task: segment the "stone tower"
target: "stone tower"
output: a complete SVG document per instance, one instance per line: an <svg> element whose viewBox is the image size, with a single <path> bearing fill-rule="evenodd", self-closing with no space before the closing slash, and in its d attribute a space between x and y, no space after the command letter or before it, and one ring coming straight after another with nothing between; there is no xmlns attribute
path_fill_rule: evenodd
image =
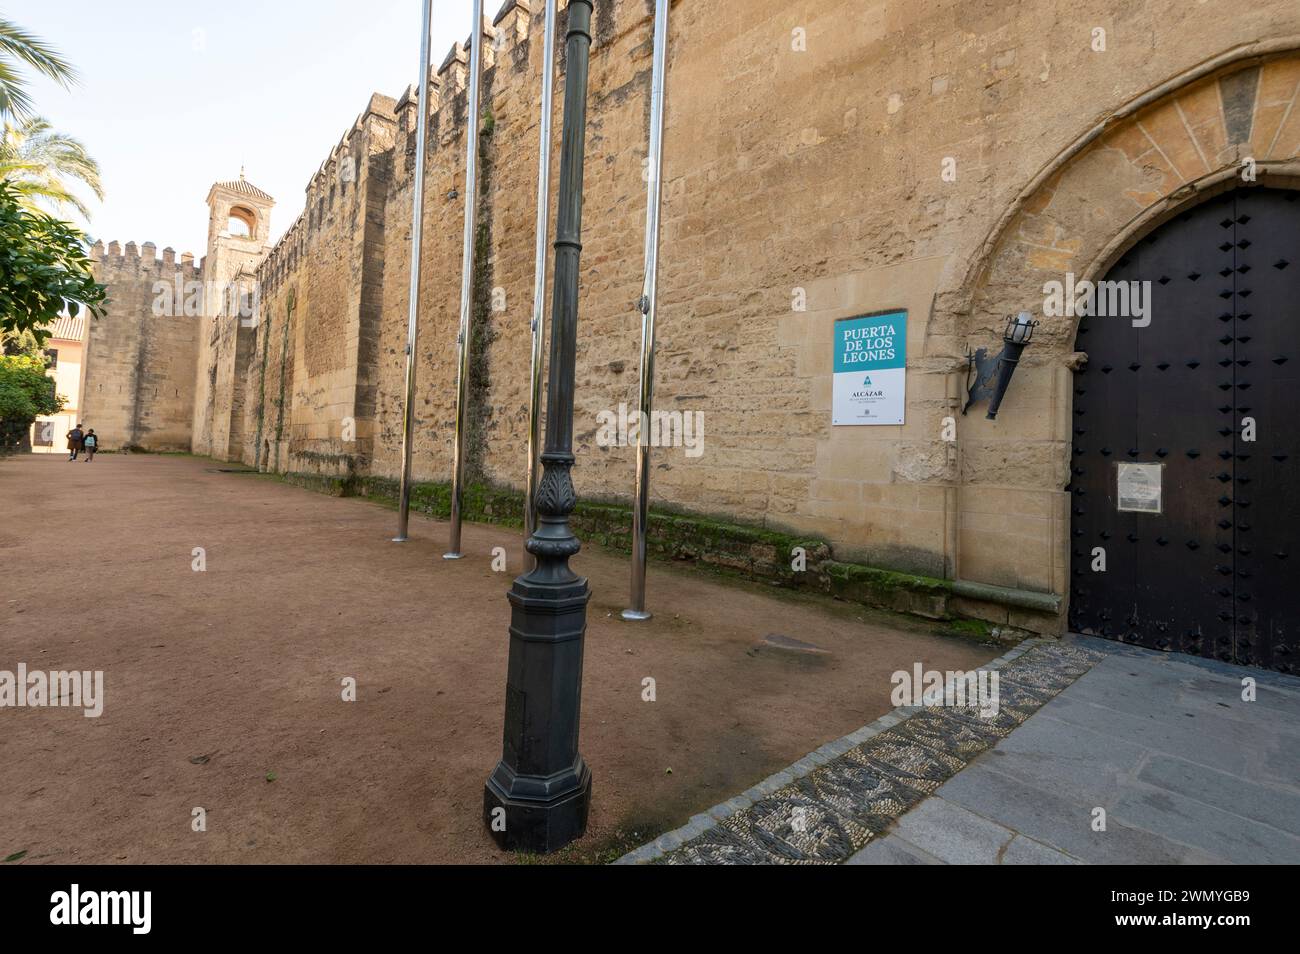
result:
<svg viewBox="0 0 1300 954"><path fill-rule="evenodd" d="M213 183L206 200L210 210L208 248L210 254L217 239L233 239L232 248L263 250L269 237L269 214L275 203L271 196L247 181L241 169L240 179Z"/></svg>
<svg viewBox="0 0 1300 954"><path fill-rule="evenodd" d="M213 183L207 198L210 213L204 273L204 316L200 334L195 386L193 452L228 460L238 456L242 443L243 409L239 405L243 390L235 385L243 380L248 361L254 349L260 292L256 282L256 269L269 252L270 214L275 199L246 180L241 169L240 179Z"/></svg>

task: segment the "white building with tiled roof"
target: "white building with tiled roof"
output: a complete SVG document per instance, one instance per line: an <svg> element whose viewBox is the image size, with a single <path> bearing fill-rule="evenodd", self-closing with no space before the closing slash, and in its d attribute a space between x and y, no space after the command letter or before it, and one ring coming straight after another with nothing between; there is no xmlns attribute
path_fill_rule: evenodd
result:
<svg viewBox="0 0 1300 954"><path fill-rule="evenodd" d="M46 329L51 333L45 344L45 352L49 360L47 375L55 379L55 392L64 399L64 407L59 414L40 417L33 423L31 431L31 445L34 453L60 453L66 451L66 435L80 420L85 374L85 358L87 327L87 316L83 311L79 316L62 315Z"/></svg>

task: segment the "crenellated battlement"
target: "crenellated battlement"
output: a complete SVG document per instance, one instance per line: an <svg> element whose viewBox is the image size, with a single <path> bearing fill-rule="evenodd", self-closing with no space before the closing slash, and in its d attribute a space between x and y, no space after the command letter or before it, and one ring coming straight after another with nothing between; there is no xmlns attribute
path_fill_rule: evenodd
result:
<svg viewBox="0 0 1300 954"><path fill-rule="evenodd" d="M177 258L174 248L164 247L160 258L155 244L148 241L139 246L132 240L122 246L116 239L106 245L101 241L97 241L90 250L90 257L95 264L96 274L99 281L106 282L164 276L170 277L178 273L186 280L198 280L202 273L202 261L196 264L193 253L186 251Z"/></svg>
<svg viewBox="0 0 1300 954"><path fill-rule="evenodd" d="M267 291L274 289L281 281L295 269L308 241L308 230L305 210L297 217L257 268L257 279Z"/></svg>
<svg viewBox="0 0 1300 954"><path fill-rule="evenodd" d="M303 254L340 212L354 213L359 191L372 159L386 153L408 157L404 168L394 164L396 178L409 176L418 119L419 85L410 84L395 98L373 93L367 105L324 158L306 185L304 208L258 267L258 279L273 287L288 277L298 266ZM536 63L530 64L530 44L534 38L540 39L545 20L539 1L506 0L491 19L484 17L481 25L484 84L488 94L485 110L495 95L506 91L512 84L533 82ZM430 65L428 129L431 149L462 139L466 122L471 36L452 45L438 66ZM620 4L603 14L621 19L625 29L648 16L644 10ZM559 0L559 29L563 29L568 0Z"/></svg>
<svg viewBox="0 0 1300 954"><path fill-rule="evenodd" d="M371 97L366 107L345 131L310 179L306 188L308 203L332 187L346 186L355 181L360 172L360 164L369 152L366 142L377 128L390 128L397 123L396 109L397 103L392 98L375 92Z"/></svg>
<svg viewBox="0 0 1300 954"><path fill-rule="evenodd" d="M305 202L303 210L275 244L257 268L259 281L274 286L294 269L313 238L336 211L339 202L356 203L359 188L368 175L368 162L371 157L390 150L399 121L396 100L377 93L372 95L366 107L348 127L312 176L305 189Z"/></svg>
<svg viewBox="0 0 1300 954"><path fill-rule="evenodd" d="M527 38L532 15L529 0L507 0L492 20L492 26L496 29L498 48L510 49L517 43ZM538 19L540 23L544 18L539 10Z"/></svg>
<svg viewBox="0 0 1300 954"><path fill-rule="evenodd" d="M540 38L545 21L540 2L531 5L529 0L506 0L490 21L485 17L481 26L484 84L489 89L502 89L507 83L526 82L530 79L528 50L534 33ZM462 137L466 120L466 106L471 36L453 44L436 70L431 70L429 126L436 141L447 142ZM398 99L396 108L401 132L407 139L406 146L415 134L417 87L412 85ZM567 7L567 0L558 0L561 19Z"/></svg>

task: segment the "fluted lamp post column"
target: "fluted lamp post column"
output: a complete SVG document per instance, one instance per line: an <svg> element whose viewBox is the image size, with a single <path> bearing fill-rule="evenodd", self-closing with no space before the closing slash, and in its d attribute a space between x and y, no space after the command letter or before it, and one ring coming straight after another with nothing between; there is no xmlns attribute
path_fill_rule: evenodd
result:
<svg viewBox="0 0 1300 954"><path fill-rule="evenodd" d="M586 579L574 574L568 563L581 546L567 523L577 501L571 480L577 315L584 153L592 0L569 0L566 40L566 70L554 267L551 350L548 373L546 438L541 460L544 470L536 493L537 525L526 545L537 566L516 579L509 594L511 617L502 758L485 784L484 821L495 840L506 849L550 853L564 846L585 832L590 798L591 773L578 751L579 721L586 611L590 593Z"/></svg>

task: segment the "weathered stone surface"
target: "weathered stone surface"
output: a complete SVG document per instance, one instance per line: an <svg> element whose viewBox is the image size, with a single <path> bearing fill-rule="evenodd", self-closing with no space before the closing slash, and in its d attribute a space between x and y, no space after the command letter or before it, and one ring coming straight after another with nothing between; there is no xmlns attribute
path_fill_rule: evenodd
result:
<svg viewBox="0 0 1300 954"><path fill-rule="evenodd" d="M651 502L823 538L842 560L1062 595L1069 577L1067 486L1075 319L1044 315L995 422L963 414L968 352L998 348L1006 314L1042 310L1045 282L1096 277L1122 250L1204 189L1231 180L1245 155L1278 180L1300 161L1300 58L1281 41L1300 32L1300 8L1288 0L1259 0L1206 28L1186 6L1165 1L1124 7L1123 30L1109 29L1104 52L1086 41L1108 19L1093 12L944 0L890 0L866 17L855 0L830 0L793 13L779 0L687 0L674 6L666 115L656 390L658 409L704 414L703 454L668 446L652 452ZM204 276L224 281L250 256L263 290L263 322L253 335L223 324L199 331L192 447L270 470L393 479L400 467L417 102L409 90L397 101L376 94L309 181L304 211L272 249L216 238ZM496 27L484 77L480 195L466 196L463 167L468 123L465 50L453 48L431 88L413 469L416 480L447 479L452 462L463 213L467 199L479 203L467 458L469 475L489 484L522 487L527 423L541 17L517 5ZM599 414L636 404L646 135L652 24L647 3L611 0L595 10L583 241L574 478L579 499L629 499L634 483L634 448L599 443ZM909 312L906 424L887 427L831 427L831 337L835 319L902 308ZM1041 632L1060 631L1064 610L1012 620ZM1081 37L1040 54L1044 35ZM736 551L719 559L738 568L760 556Z"/></svg>
<svg viewBox="0 0 1300 954"><path fill-rule="evenodd" d="M145 254L123 254L115 242L105 250L99 244L91 251L96 281L106 284L108 296L103 317L88 319L81 416L86 427L95 429L103 450L134 448L157 451L190 451L198 342L201 329L198 318L175 313L153 314L161 289L166 289L173 304L179 287L183 306L186 284L202 281L203 274L187 254L178 264L171 249L165 249L161 260L154 257L153 243L144 243Z"/></svg>

